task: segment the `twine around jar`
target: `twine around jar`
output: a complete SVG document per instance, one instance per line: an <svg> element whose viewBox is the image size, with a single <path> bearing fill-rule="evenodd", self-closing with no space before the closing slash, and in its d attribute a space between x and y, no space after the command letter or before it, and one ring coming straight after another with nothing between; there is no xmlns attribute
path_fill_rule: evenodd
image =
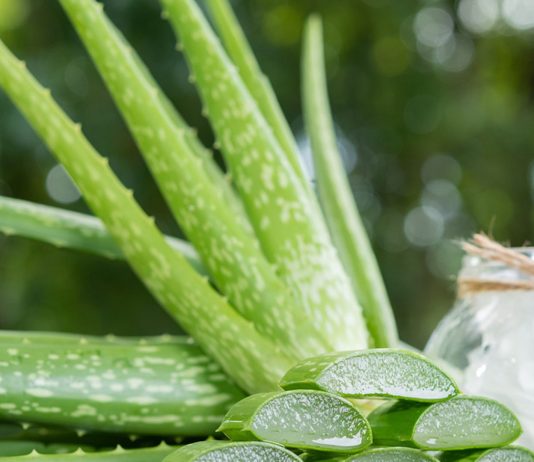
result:
<svg viewBox="0 0 534 462"><path fill-rule="evenodd" d="M534 261L529 258L517 250L506 247L496 242L484 234L480 233L474 235L472 239L462 244L464 250L468 255L476 256L488 261L493 261L507 266L523 273L527 277L523 280L516 280L510 281L487 278L476 278L461 276L458 279L458 293L460 297L486 291L534 290Z"/></svg>

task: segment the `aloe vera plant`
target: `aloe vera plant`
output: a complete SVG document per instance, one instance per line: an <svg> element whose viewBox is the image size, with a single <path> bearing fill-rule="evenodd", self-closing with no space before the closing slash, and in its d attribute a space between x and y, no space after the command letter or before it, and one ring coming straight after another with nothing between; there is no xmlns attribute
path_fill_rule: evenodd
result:
<svg viewBox="0 0 534 462"><path fill-rule="evenodd" d="M438 367L418 354L397 350L398 338L392 311L376 263L347 184L336 147L324 76L320 20L311 18L306 28L303 61L304 112L318 177L320 203L301 169L296 143L270 85L263 74L226 0L211 0L207 3L224 43L223 47L194 0L162 0L163 16L171 22L188 63L229 173L225 175L160 88L142 61L94 0L59 0L103 78L187 242L163 235L83 134L80 126L72 121L18 59L0 41L0 85L76 183L95 216L88 216L0 196L0 231L113 258L125 259L155 298L194 340L188 338L108 339L39 333L0 333L0 418L0 442L38 450L30 454L11 456L11 460L156 462L295 461L304 450L321 451L327 460L436 460L419 449L396 448L403 445L435 450L491 448L511 443L521 432L516 418L498 402L462 396L453 380ZM219 430L235 441L199 441L178 449L165 446L109 451L109 441L94 440L94 451L46 455L42 445L64 438L63 449L71 451L70 433L73 429L106 431L115 441L131 433L157 437L211 437L220 423ZM348 398L403 399L379 408L366 419ZM368 448L372 442L395 447ZM366 350L369 345L391 349ZM26 420L44 427L27 427Z"/></svg>

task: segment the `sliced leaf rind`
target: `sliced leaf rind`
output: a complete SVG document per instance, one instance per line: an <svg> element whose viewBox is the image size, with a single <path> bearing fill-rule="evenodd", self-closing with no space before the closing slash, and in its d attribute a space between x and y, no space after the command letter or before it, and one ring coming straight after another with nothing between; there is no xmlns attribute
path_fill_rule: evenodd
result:
<svg viewBox="0 0 534 462"><path fill-rule="evenodd" d="M512 446L508 447L491 449L484 451L455 451L443 453L440 459L443 462L534 462L534 453L527 448L516 446Z"/></svg>
<svg viewBox="0 0 534 462"><path fill-rule="evenodd" d="M425 402L433 402L447 399L458 394L459 390L453 379L425 357L415 352L397 349L373 349L324 355L302 361L289 370L280 382L283 389L301 389L306 388L326 391L353 398L397 398Z"/></svg>
<svg viewBox="0 0 534 462"><path fill-rule="evenodd" d="M236 404L230 409L219 429L233 440L258 440L281 444L287 447L319 451L351 453L363 449L372 443L372 436L367 421L349 401L336 395L318 391L302 390L297 391L266 393L249 396Z"/></svg>
<svg viewBox="0 0 534 462"><path fill-rule="evenodd" d="M296 455L280 446L272 444L260 442L238 442L216 441L204 441L191 444L183 447L166 457L162 462L296 462L301 460Z"/></svg>
<svg viewBox="0 0 534 462"><path fill-rule="evenodd" d="M396 445L418 447L425 450L443 451L498 447L505 446L516 440L520 435L522 430L518 420L510 410L500 403L487 398L459 395L448 400L432 404L414 403L403 401L388 403L376 409L368 417L376 444L388 446Z"/></svg>

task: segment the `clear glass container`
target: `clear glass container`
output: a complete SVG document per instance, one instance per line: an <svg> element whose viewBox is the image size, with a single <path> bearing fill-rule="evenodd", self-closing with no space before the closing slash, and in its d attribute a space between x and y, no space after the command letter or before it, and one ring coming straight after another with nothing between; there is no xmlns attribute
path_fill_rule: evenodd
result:
<svg viewBox="0 0 534 462"><path fill-rule="evenodd" d="M458 381L463 392L497 399L510 407L518 416L524 428L524 433L519 443L534 450L534 290L483 290L463 293L449 314L441 321L428 342L425 351L428 356L442 360L449 364ZM501 283L520 283L526 280L532 281L532 276L525 275L516 269L498 262L484 260L475 256L465 256L460 276L471 280L494 281ZM532 248L516 249L533 260L534 252Z"/></svg>

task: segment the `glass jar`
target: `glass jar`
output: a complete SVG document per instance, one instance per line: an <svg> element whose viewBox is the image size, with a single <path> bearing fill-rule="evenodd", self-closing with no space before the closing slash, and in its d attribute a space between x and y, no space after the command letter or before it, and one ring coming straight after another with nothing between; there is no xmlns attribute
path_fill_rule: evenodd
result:
<svg viewBox="0 0 534 462"><path fill-rule="evenodd" d="M451 365L461 388L465 393L490 397L498 400L509 406L518 416L525 431L519 443L534 450L534 277L501 261L489 260L468 254L464 259L463 266L459 276L459 297L451 312L441 321L428 342L425 351L428 356L442 360ZM534 268L534 249L530 248L512 249L530 259ZM462 281L467 282L462 290Z"/></svg>

